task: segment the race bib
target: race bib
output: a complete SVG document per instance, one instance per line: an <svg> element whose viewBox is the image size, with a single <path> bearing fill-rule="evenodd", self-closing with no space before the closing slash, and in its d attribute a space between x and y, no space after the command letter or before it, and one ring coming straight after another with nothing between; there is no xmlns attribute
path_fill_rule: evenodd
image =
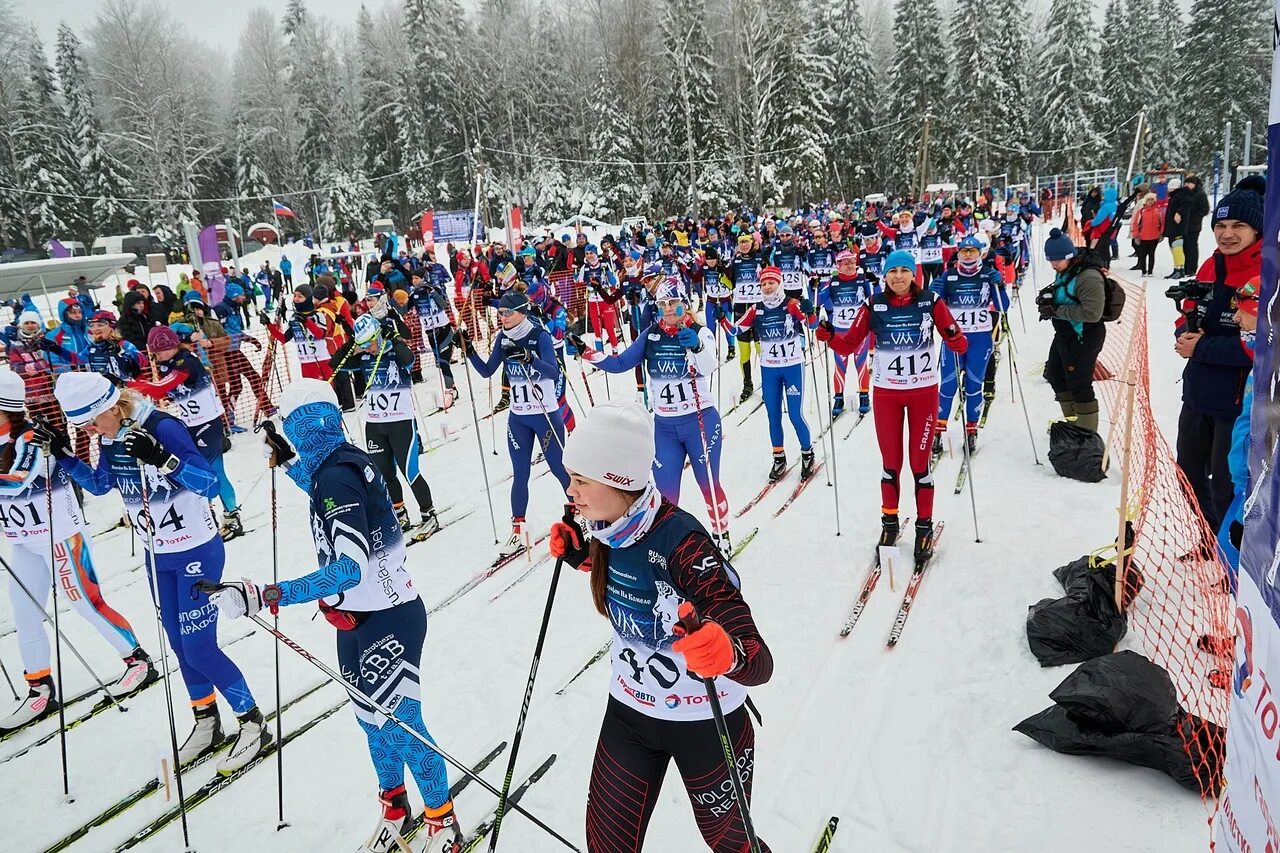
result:
<svg viewBox="0 0 1280 853"><path fill-rule="evenodd" d="M682 415L711 405L710 387L706 377L692 377L687 375L681 378L651 377L650 389L655 415L668 417ZM695 394L694 381L698 383Z"/></svg>
<svg viewBox="0 0 1280 853"><path fill-rule="evenodd" d="M384 422L409 420L413 418L413 406L410 388L399 388L381 389L369 388L365 393L366 411L366 420L373 422Z"/></svg>
<svg viewBox="0 0 1280 853"><path fill-rule="evenodd" d="M224 415L224 409L220 399L211 384L210 385L193 392L187 396L173 399L177 416L188 427L200 426Z"/></svg>
<svg viewBox="0 0 1280 853"><path fill-rule="evenodd" d="M784 367L801 363L803 359L803 349L798 337L760 342L760 363L762 367Z"/></svg>
<svg viewBox="0 0 1280 853"><path fill-rule="evenodd" d="M876 387L896 389L906 389L939 384L939 354L934 345L930 344L920 348L896 350L877 349L874 365L874 377L873 382Z"/></svg>
<svg viewBox="0 0 1280 853"><path fill-rule="evenodd" d="M540 415L558 410L558 402L554 383L549 380L543 379L535 381L511 381L511 413L517 415Z"/></svg>
<svg viewBox="0 0 1280 853"><path fill-rule="evenodd" d="M752 304L760 302L763 296L760 282L758 280L746 281L739 280L735 285L733 291L733 302L737 304Z"/></svg>
<svg viewBox="0 0 1280 853"><path fill-rule="evenodd" d="M961 330L967 334L971 333L988 332L992 330L992 315L989 305L980 307L960 308L952 310L952 316Z"/></svg>
<svg viewBox="0 0 1280 853"><path fill-rule="evenodd" d="M835 307L831 319L832 324L836 329L845 330L852 326L860 306L856 305L840 305Z"/></svg>
<svg viewBox="0 0 1280 853"><path fill-rule="evenodd" d="M300 362L304 363L327 362L328 358L327 347L321 347L321 343L306 333L306 337L302 339L295 338L296 351Z"/></svg>

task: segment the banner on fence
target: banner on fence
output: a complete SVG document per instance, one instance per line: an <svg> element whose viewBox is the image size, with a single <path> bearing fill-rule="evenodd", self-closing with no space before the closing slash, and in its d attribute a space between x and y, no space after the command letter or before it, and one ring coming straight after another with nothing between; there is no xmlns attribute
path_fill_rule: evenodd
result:
<svg viewBox="0 0 1280 853"><path fill-rule="evenodd" d="M1272 167L1280 166L1280 51L1273 54L1268 140L1268 170L1270 174L1264 210L1263 258L1259 323L1255 341L1250 449L1250 485L1241 555L1236 612L1235 658L1226 689L1231 692L1223 791L1213 834L1221 849L1238 852L1280 850L1280 677L1280 592L1276 573L1280 567L1280 477L1276 476L1277 438L1280 434L1280 360L1274 336L1280 327L1280 302L1277 298L1277 240L1280 236L1280 184ZM1276 0L1275 21L1280 27L1280 0Z"/></svg>

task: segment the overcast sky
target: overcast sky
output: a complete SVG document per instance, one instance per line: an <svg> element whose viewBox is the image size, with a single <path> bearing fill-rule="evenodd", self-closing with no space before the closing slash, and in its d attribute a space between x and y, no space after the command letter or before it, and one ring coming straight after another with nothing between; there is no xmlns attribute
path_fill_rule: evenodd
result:
<svg viewBox="0 0 1280 853"><path fill-rule="evenodd" d="M248 12L258 6L266 8L278 19L282 16L286 6L285 0L160 0L193 36L203 35L225 46L229 54L233 52ZM34 23L46 45L53 45L59 23L65 19L82 36L95 16L102 0L11 0L12 6L20 15ZM306 5L309 12L349 26L353 25L360 2L356 0L307 0ZM368 0L367 4L371 10L380 8L386 0Z"/></svg>
<svg viewBox="0 0 1280 853"><path fill-rule="evenodd" d="M277 18L282 17L287 0L160 0L187 28L193 37L202 34L225 47L228 55L232 54L247 14L253 7L264 6ZM8 0L19 14L35 23L42 38L52 51L58 23L66 19L79 34L83 35L102 0ZM306 6L310 12L346 26L353 26L360 0L307 0ZM380 8L388 0L366 0L371 11ZM892 0L861 0L864 10L871 4L888 3ZM1050 0L1029 0L1029 7L1047 6ZM1185 12L1191 0L1178 0L1178 4ZM1094 0L1098 10L1105 5L1105 0Z"/></svg>

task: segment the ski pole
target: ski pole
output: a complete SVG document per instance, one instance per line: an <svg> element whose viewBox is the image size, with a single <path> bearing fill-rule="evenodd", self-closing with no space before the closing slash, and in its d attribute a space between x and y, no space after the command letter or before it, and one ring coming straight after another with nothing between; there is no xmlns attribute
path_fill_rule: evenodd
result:
<svg viewBox="0 0 1280 853"><path fill-rule="evenodd" d="M478 450L482 471L495 545L499 542L491 490L487 473L487 465L478 423L478 414L476 408L473 381L471 377L471 366L469 362L470 355L468 351L474 351L469 337L463 337L463 363L462 367L467 383L469 400L476 432ZM492 387L492 376L490 376L490 390Z"/></svg>
<svg viewBox="0 0 1280 853"><path fill-rule="evenodd" d="M750 851L760 853L761 849L750 814L747 795L738 767L727 725L720 702L714 678L704 678L708 704L711 708L724 755L732 789L732 794L740 814ZM680 636L691 634L701 628L701 621L691 602L685 601L680 606L678 612L679 621L673 630Z"/></svg>
<svg viewBox="0 0 1280 853"><path fill-rule="evenodd" d="M94 680L108 702L117 705L121 711L127 710L110 692L102 680L70 641L60 630L55 621L38 601L31 590L3 557L0 557L0 564L31 602L39 611L44 620L53 626L61 641L66 644L73 654ZM8 679L7 670L4 677Z"/></svg>
<svg viewBox="0 0 1280 853"><path fill-rule="evenodd" d="M52 479L52 455L51 448L45 448L46 517L48 521L48 530L50 557L50 579L52 590L52 622L55 633L55 655L54 659L56 690L58 705L59 737L64 800L69 803L74 801L69 792L69 778L66 739L66 727L61 655L62 633L60 629L58 606L58 598L59 577L55 561L55 544L53 526Z"/></svg>
<svg viewBox="0 0 1280 853"><path fill-rule="evenodd" d="M277 644L274 648L274 665L276 709L275 719L276 731L276 743L282 745L276 749L278 811L277 832L289 825L284 818L283 777L283 749L281 696L279 648ZM270 469L270 497L272 544L272 584L278 584L278 530L276 469L273 465ZM276 435L274 423L265 419L257 429L265 429L271 437ZM273 614L273 625L278 628L278 615Z"/></svg>
<svg viewBox="0 0 1280 853"><path fill-rule="evenodd" d="M1022 404L1024 418L1033 450L1033 456L1035 460L1035 465L1039 466L1042 464L1039 459L1034 433L1031 424L1024 391L1021 385L1020 374L1016 362L1016 352L1011 334L1006 336L1008 343L1010 364Z"/></svg>
<svg viewBox="0 0 1280 853"><path fill-rule="evenodd" d="M4 664L2 659L0 659L0 673L2 673L6 683L10 688L12 694L15 701L21 701L10 675L7 670L7 668Z"/></svg>
<svg viewBox="0 0 1280 853"><path fill-rule="evenodd" d="M269 623L257 614L250 614L249 618L320 671L332 681L343 687L354 700L371 708L492 794L501 796L501 792L482 778L471 768L464 764L443 748L401 719L388 707L360 691L337 672ZM570 849L581 852L577 847L519 804L514 801L508 805L514 811L521 813L537 826ZM202 580L194 588L207 594L223 590L227 585Z"/></svg>
<svg viewBox="0 0 1280 853"><path fill-rule="evenodd" d="M535 681L538 670L564 559L561 557L556 560L548 591L542 620L536 642L525 691L509 756L507 769L494 818L492 832L488 849L492 851L496 850L498 838L515 770L518 753L532 698ZM573 524L573 514L570 507L566 506L563 521L567 524Z"/></svg>
<svg viewBox="0 0 1280 853"><path fill-rule="evenodd" d="M829 433L831 464L832 471L830 476L834 487L834 496L837 537L842 536L838 484L838 468L836 460L834 425L832 421ZM829 346L824 348L823 354L824 366L824 374L827 378L827 391L831 391L831 376L829 366L829 354L830 350Z"/></svg>
<svg viewBox="0 0 1280 853"><path fill-rule="evenodd" d="M167 651L167 636L164 627L158 586L157 569L155 558L154 525L149 508L149 491L144 463L138 460L139 484L142 506L138 519L138 524L144 524L147 537L147 547L144 561L149 562L151 590L153 595L159 647L162 664L161 668L165 691L172 761L172 770L178 796L184 847L190 849L189 831L178 744L176 737L176 725L172 697L171 676ZM133 426L133 421L128 419L120 427Z"/></svg>
<svg viewBox="0 0 1280 853"><path fill-rule="evenodd" d="M969 446L969 441L966 384L969 377L967 369L967 358L961 354L958 359L960 373L957 384L959 397L959 408L964 428L962 440L963 463L968 472L967 477L972 509L975 532L975 542L981 544L973 483L972 457Z"/></svg>
<svg viewBox="0 0 1280 853"><path fill-rule="evenodd" d="M805 329L805 339L808 350L808 359L813 387L813 396L815 400L817 412L817 418L820 436L825 436L827 430L823 426L823 415L825 407L825 399L819 399L819 387L816 376L816 347L815 342L808 329ZM820 441L824 454L824 462L828 457L827 446L825 437ZM825 465L828 487L832 486L831 474L829 465ZM803 412L803 398L801 404Z"/></svg>
<svg viewBox="0 0 1280 853"><path fill-rule="evenodd" d="M728 538L727 523L724 522L720 508L720 501L718 491L718 484L712 469L709 446L697 384L698 374L692 351L686 354L699 431L699 436L703 452L703 460L706 470L709 493L706 497L711 501L713 523L717 534L723 533L726 538L726 547L732 552L731 542ZM724 556L729 557L728 552Z"/></svg>

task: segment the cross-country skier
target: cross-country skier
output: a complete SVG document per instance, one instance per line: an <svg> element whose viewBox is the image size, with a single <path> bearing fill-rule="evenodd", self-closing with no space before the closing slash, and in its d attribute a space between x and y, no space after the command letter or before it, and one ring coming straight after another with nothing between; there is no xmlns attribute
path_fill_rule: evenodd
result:
<svg viewBox="0 0 1280 853"><path fill-rule="evenodd" d="M836 275L819 294L819 302L826 312L827 319L837 332L848 331L860 309L876 291L873 283L859 271L856 253L847 249L840 251L835 260ZM858 382L859 414L864 415L870 411L870 374L868 360L870 338L864 340L853 356L855 372ZM834 393L831 417L838 418L845 410L846 371L849 359L837 352L834 356L835 362Z"/></svg>
<svg viewBox="0 0 1280 853"><path fill-rule="evenodd" d="M309 498L310 523L319 568L301 577L261 586L248 579L224 584L208 598L225 617L233 618L315 601L327 621L335 627L339 669L357 692L377 701L426 738L432 740L423 720L419 671L427 626L426 610L405 564L405 545L384 480L368 455L344 440L341 414L336 394L327 382L305 378L293 381L280 398L284 437L269 429L264 435L272 466L279 466ZM381 816L363 850L380 853L398 849L397 841L414 823L404 782L404 769L407 764L424 802L423 821L430 853L458 853L462 837L449 796L444 759L358 698L352 707L366 738L380 789Z"/></svg>
<svg viewBox="0 0 1280 853"><path fill-rule="evenodd" d="M273 338L280 343L294 342L303 377L327 379L331 373L328 363L331 353L328 347L328 339L332 331L327 314L317 311L313 297L313 291L311 285L298 285L293 292L294 314L284 329L279 329L265 312L259 312L259 318Z"/></svg>
<svg viewBox="0 0 1280 853"><path fill-rule="evenodd" d="M813 304L805 297L795 298L786 291L783 271L770 265L760 272L762 299L733 324L737 330L753 329L760 343L761 387L767 414L772 451L772 466L768 476L771 483L781 479L787 466L782 426L782 407L785 400L790 419L801 447L801 481L806 480L812 472L814 460L811 432L804 415L804 390L805 328L816 324Z"/></svg>
<svg viewBox="0 0 1280 853"><path fill-rule="evenodd" d="M828 243L827 233L819 226L813 232L812 241L804 257L803 269L808 279L809 288L808 293L810 300L816 302L818 295L829 283L835 266L834 260L839 250Z"/></svg>
<svg viewBox="0 0 1280 853"><path fill-rule="evenodd" d="M508 448L513 470L511 493L512 533L498 553L503 558L527 549L525 538L525 517L528 501L528 485L534 443L539 441L547 465L564 488L568 488L568 478L561 461L565 427L557 401L557 385L562 373L550 334L530 319L532 306L526 294L512 290L499 300L498 315L502 328L487 359L483 361L475 351L468 330L459 330L464 350L471 364L483 378L491 377L502 365L510 382L511 404L508 419Z"/></svg>
<svg viewBox="0 0 1280 853"><path fill-rule="evenodd" d="M226 472L223 455L230 445L226 435L225 411L209 372L197 356L183 347L177 333L167 326L157 326L148 334L148 348L153 355L158 378L152 381L139 377L130 381L127 386L157 401L168 400L175 405L178 418L188 427L195 445L217 476L220 484L219 493L224 509L224 518L220 533L225 542L244 534L235 490Z"/></svg>
<svg viewBox="0 0 1280 853"><path fill-rule="evenodd" d="M706 325L714 330L720 320L728 320L732 318L732 288L725 273L725 269L717 249L710 245L704 252L703 261L697 273L706 301L704 315ZM730 330L727 335L727 361L736 357L735 343L736 335Z"/></svg>
<svg viewBox="0 0 1280 853"><path fill-rule="evenodd" d="M140 374L142 357L136 347L122 338L117 329L117 319L113 312L102 308L91 316L88 327L90 338L87 354L87 363L90 370L99 373L108 373L124 381L134 378Z"/></svg>
<svg viewBox="0 0 1280 853"><path fill-rule="evenodd" d="M768 263L781 271L783 288L787 297L798 299L803 295L806 277L804 249L796 239L792 227L784 222L778 228L778 237L770 249Z"/></svg>
<svg viewBox="0 0 1280 853"><path fill-rule="evenodd" d="M976 452L978 426L983 404L985 379L994 348L994 334L1009 306L1008 296L1000 275L993 267L982 263L983 244L975 235L969 235L958 244L956 265L933 282L932 289L943 299L956 323L967 339L968 345L963 358L957 358L949 348L942 352L940 401L933 443L933 456L941 456L943 435L946 432L959 382L959 373L963 369L965 404L965 438L970 453Z"/></svg>
<svg viewBox="0 0 1280 853"><path fill-rule="evenodd" d="M60 701L50 667L50 645L44 627L44 610L56 573L61 597L108 641L122 658L126 669L107 689L118 698L140 689L155 679L157 675L130 622L104 600L92 556L92 540L66 471L55 466L51 485L46 478L47 457L34 437L24 406L25 387L21 377L10 371L0 372L0 514L6 539L11 544L9 594L28 693L14 711L0 720L0 733L11 731L56 712ZM48 506L52 505L52 525Z"/></svg>
<svg viewBox="0 0 1280 853"><path fill-rule="evenodd" d="M596 609L613 627L611 692L597 743L588 796L586 835L588 853L639 853L672 759L684 782L704 844L717 853L740 853L748 848L744 821L734 797L725 752L717 734L702 678L714 678L744 789L750 798L755 762L754 730L745 707L747 688L768 682L774 663L741 592L739 578L698 520L663 497L650 472L657 471L653 426L649 414L636 402L612 402L595 407L568 443L565 460L572 473L570 494L586 522L587 530L559 521L550 535L551 552L590 574L591 595ZM702 626L684 636L678 631L679 609L686 602L692 605ZM670 849L690 850L685 844L664 839Z"/></svg>
<svg viewBox="0 0 1280 853"><path fill-rule="evenodd" d="M424 538L437 532L440 526L429 486L420 465L422 446L417 426L410 373L415 357L389 318L380 322L371 314L363 314L356 319L352 337L330 358L335 374L341 372L360 373L364 378L364 410L366 450L385 480L397 520L404 531ZM416 527L411 523L397 472L397 468L409 484L419 508L421 519Z"/></svg>
<svg viewBox="0 0 1280 853"><path fill-rule="evenodd" d="M744 233L739 236L733 259L726 272L733 289L733 311L735 319L742 317L751 306L759 302L761 298L759 274L762 263L751 235ZM736 336L740 345L738 354L744 382L739 402L745 402L752 394L754 390L751 368L752 344L758 345L753 331L747 330Z"/></svg>
<svg viewBox="0 0 1280 853"><path fill-rule="evenodd" d="M657 450L652 474L660 492L671 503L679 503L684 463L687 459L703 496L717 546L727 553L730 549L728 529L729 505L720 480L720 460L723 437L721 418L711 393L710 378L717 367L712 330L698 324L688 305L688 298L678 280L670 279L658 286L655 301L661 315L636 341L618 356L600 357L592 352L583 353L587 361L606 372L622 373L643 364L648 374Z"/></svg>
<svg viewBox="0 0 1280 853"><path fill-rule="evenodd" d="M76 372L59 377L55 390L58 402L71 424L100 436L100 455L95 469L71 455L65 435L46 422L37 423L33 438L49 448L58 465L86 490L100 496L116 488L145 547L147 572L159 594L158 604L165 631L177 657L195 716L195 726L179 750L180 765L213 751L225 741L215 695L219 692L238 717L240 729L230 750L217 765L218 773L229 774L251 762L272 739L263 717L241 671L217 645L217 612L206 602L192 600L191 587L203 581L220 581L226 554L208 503L218 490L218 477L196 447L184 423L158 410L131 390L119 390L102 375Z"/></svg>
<svg viewBox="0 0 1280 853"><path fill-rule="evenodd" d="M429 278L425 279L421 273L412 273L413 287L405 310L416 318L425 348L431 350L443 387L440 409L445 410L451 408L457 396L451 362L456 330L455 319L448 292L448 274L440 264L428 264Z"/></svg>
<svg viewBox="0 0 1280 853"><path fill-rule="evenodd" d="M618 323L616 305L622 295L617 277L612 267L601 262L596 244L589 244L585 247L584 261L577 271L577 283L579 287L585 289L588 315L597 351L603 352L605 335L609 339L611 354L617 355L619 342L617 330Z"/></svg>
<svg viewBox="0 0 1280 853"><path fill-rule="evenodd" d="M936 327L947 347L962 355L969 345L943 301L932 291L920 289L914 256L904 251L894 251L885 262L885 290L875 295L856 315L852 328L838 335L828 320L818 325L817 338L829 342L832 350L847 356L855 352L869 335L875 342L873 415L883 463L881 544L892 545L898 540L899 481L903 458L903 426L907 431L908 462L914 478L917 514L915 552L917 568L932 554L933 481L930 469L930 451L938 404L939 358L934 333Z"/></svg>

